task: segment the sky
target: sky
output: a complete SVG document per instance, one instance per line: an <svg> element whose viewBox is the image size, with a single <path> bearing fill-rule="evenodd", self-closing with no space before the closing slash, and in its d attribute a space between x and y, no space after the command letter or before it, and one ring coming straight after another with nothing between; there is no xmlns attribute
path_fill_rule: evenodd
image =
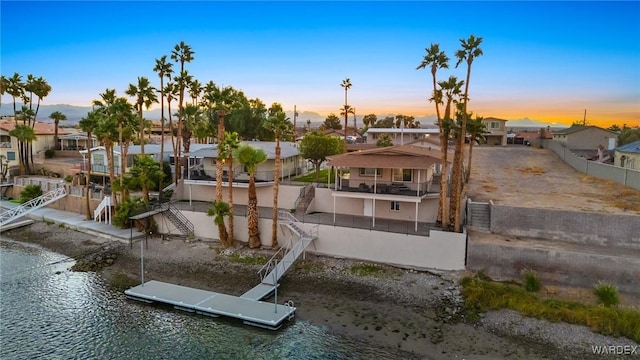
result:
<svg viewBox="0 0 640 360"><path fill-rule="evenodd" d="M339 113L346 96L341 81L349 77L352 86L348 93L348 103L355 108L358 115L386 113L425 116L436 114L434 104L428 101L432 94L430 70L416 70L431 43L438 43L451 59L449 69L438 70L438 80L445 80L452 75L463 81L467 72L466 62L457 67L455 53L460 47L460 40L473 35L482 37L483 55L473 61L469 86L469 109L477 115L512 120L525 119L566 124L585 119L595 125L640 125L640 1L614 2L577 1L565 2L484 2L432 1L388 2L380 1L334 2L292 1L288 2L208 1L184 2L158 1L63 2L51 1L38 2L1 0L0 5L0 72L6 76L31 74L44 77L53 88L42 104L66 104L87 106L107 88L114 88L122 97L129 83L136 83L139 76L147 77L158 87L160 78L153 71L156 59L168 54L182 40L195 51L194 60L185 68L202 83L210 81L242 90L250 98L259 98L268 105L279 101L286 110L310 111L322 114ZM12 99L4 94L1 101L8 104Z"/></svg>

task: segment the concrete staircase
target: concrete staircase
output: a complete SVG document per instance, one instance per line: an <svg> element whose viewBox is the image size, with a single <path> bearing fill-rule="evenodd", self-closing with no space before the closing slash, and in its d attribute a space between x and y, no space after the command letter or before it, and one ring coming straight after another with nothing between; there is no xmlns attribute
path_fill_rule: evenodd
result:
<svg viewBox="0 0 640 360"><path fill-rule="evenodd" d="M491 218L490 213L490 204L482 202L474 202L469 200L467 204L467 226L471 229L488 232L490 231Z"/></svg>

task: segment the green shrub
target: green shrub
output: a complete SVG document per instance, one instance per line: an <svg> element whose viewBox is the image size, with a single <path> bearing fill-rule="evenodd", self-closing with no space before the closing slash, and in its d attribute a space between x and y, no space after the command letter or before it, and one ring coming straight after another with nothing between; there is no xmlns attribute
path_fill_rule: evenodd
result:
<svg viewBox="0 0 640 360"><path fill-rule="evenodd" d="M600 281L596 283L593 290L595 295L597 296L601 304L607 307L615 306L619 304L619 296L617 288L613 285L605 282Z"/></svg>
<svg viewBox="0 0 640 360"><path fill-rule="evenodd" d="M65 181L70 183L71 181L72 183L73 177L71 175L67 175L64 179Z"/></svg>
<svg viewBox="0 0 640 360"><path fill-rule="evenodd" d="M132 216L142 213L146 209L144 202L139 196L135 198L128 198L120 204L116 213L113 218L113 223L117 226L122 228L126 228L130 226L129 219Z"/></svg>
<svg viewBox="0 0 640 360"><path fill-rule="evenodd" d="M40 196L43 194L42 188L38 185L27 185L22 191L20 194L20 203L24 203Z"/></svg>
<svg viewBox="0 0 640 360"><path fill-rule="evenodd" d="M384 273L384 269L381 267L377 265L373 264L362 264L358 265L354 265L350 267L350 272L359 276L375 276L380 275Z"/></svg>
<svg viewBox="0 0 640 360"><path fill-rule="evenodd" d="M49 159L53 158L55 154L55 150L53 149L46 149L44 155L45 153L45 158Z"/></svg>
<svg viewBox="0 0 640 360"><path fill-rule="evenodd" d="M541 281L536 272L530 269L525 269L522 273L524 285L525 290L529 292L538 292L541 288Z"/></svg>

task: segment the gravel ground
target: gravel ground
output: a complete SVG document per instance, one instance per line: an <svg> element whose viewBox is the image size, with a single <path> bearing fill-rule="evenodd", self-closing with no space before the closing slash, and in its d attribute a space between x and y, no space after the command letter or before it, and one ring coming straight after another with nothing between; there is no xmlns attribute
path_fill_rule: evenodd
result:
<svg viewBox="0 0 640 360"><path fill-rule="evenodd" d="M354 274L351 269L363 263L351 260L315 256L307 254L306 260L298 260L293 270L282 279L279 294L280 302L291 299L297 308L297 319L327 328L336 334L359 339L373 346L397 349L398 358L413 359L551 359L603 358L592 356L592 345L634 345L630 340L612 338L593 333L585 327L525 318L512 311L488 312L479 323L468 324L461 315L462 300L457 283L463 272L432 273L412 271L385 266L377 266L378 274L365 276ZM261 266L246 264L255 257L271 257L270 251L254 251L240 246L222 251L216 243L200 242L189 243L178 239L168 241L152 238L145 249L145 280L157 280L239 295L259 282L256 272ZM140 277L140 246L113 242L46 223L38 222L32 225L4 233L5 237L20 241L37 243L48 249L80 259L76 264L99 272L106 282L112 283L123 274L130 278L135 285Z"/></svg>

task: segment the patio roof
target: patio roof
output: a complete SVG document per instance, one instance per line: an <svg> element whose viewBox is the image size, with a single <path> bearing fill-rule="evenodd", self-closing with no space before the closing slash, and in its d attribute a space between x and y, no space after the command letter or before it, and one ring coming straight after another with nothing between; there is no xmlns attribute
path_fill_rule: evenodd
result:
<svg viewBox="0 0 640 360"><path fill-rule="evenodd" d="M414 145L403 145L401 146L396 146L373 149L341 154L329 157L327 162L328 166L345 167L370 168L397 168L426 169L441 161L441 155L440 151Z"/></svg>

